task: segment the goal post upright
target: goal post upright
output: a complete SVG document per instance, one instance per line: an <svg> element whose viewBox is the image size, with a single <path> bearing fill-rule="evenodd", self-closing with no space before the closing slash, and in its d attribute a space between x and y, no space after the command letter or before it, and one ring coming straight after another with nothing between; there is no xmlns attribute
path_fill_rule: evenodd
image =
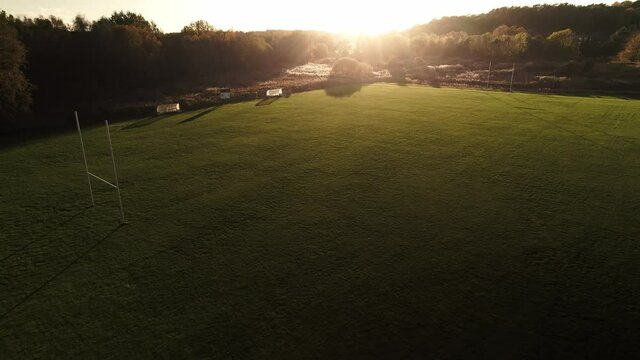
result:
<svg viewBox="0 0 640 360"><path fill-rule="evenodd" d="M491 74L492 68L492 61L490 61L489 65L487 81L487 89L490 89Z"/></svg>
<svg viewBox="0 0 640 360"><path fill-rule="evenodd" d="M118 179L116 164L113 150L111 137L110 132L109 124L107 120L105 120L105 124L107 132L107 135L110 151L113 167L115 183L115 186L118 198L120 209L121 215L121 219L122 223L126 223L125 218L123 206Z"/></svg>
<svg viewBox="0 0 640 360"><path fill-rule="evenodd" d="M77 111L74 111L77 128L79 135L81 146L84 164L90 193L91 202L92 206L95 206L94 196L93 196L90 173L88 166L86 154L83 141L82 134L81 130Z"/></svg>
<svg viewBox="0 0 640 360"><path fill-rule="evenodd" d="M510 92L513 92L513 86L514 76L516 68L515 63L513 63L511 79L510 84Z"/></svg>

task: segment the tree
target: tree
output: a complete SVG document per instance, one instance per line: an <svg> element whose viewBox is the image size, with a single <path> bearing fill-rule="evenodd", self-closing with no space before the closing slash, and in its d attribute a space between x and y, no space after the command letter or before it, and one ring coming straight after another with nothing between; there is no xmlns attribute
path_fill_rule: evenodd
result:
<svg viewBox="0 0 640 360"><path fill-rule="evenodd" d="M312 51L313 59L314 60L320 60L328 57L329 55L329 49L326 43L322 42L315 45Z"/></svg>
<svg viewBox="0 0 640 360"><path fill-rule="evenodd" d="M564 30L553 32L546 40L557 43L563 47L570 47L574 45L575 34L572 29L564 29Z"/></svg>
<svg viewBox="0 0 640 360"><path fill-rule="evenodd" d="M397 62L399 58L400 59L404 59L409 57L410 53L410 40L406 37L400 34L391 34L384 36L380 39L381 49L384 57L382 61L390 62L393 60Z"/></svg>
<svg viewBox="0 0 640 360"><path fill-rule="evenodd" d="M514 36L513 40L512 49L512 54L514 58L518 58L524 55L529 49L529 44L531 38L528 33L524 32L520 32Z"/></svg>
<svg viewBox="0 0 640 360"><path fill-rule="evenodd" d="M310 57L310 38L309 33L301 31L294 31L280 38L275 48L277 54L279 58L280 63L286 66L294 66L308 62Z"/></svg>
<svg viewBox="0 0 640 360"><path fill-rule="evenodd" d="M627 42L631 37L637 30L637 25L629 25L631 26L626 26L619 29L613 34L610 37L610 45L613 49L615 53L619 53L623 49Z"/></svg>
<svg viewBox="0 0 640 360"><path fill-rule="evenodd" d="M562 58L575 58L578 54L578 43L576 35L572 29L566 29L554 32L550 35L547 38L549 53L549 57Z"/></svg>
<svg viewBox="0 0 640 360"><path fill-rule="evenodd" d="M82 15L78 14L73 20L72 29L75 32L85 32L89 30L90 28L90 24L88 20Z"/></svg>
<svg viewBox="0 0 640 360"><path fill-rule="evenodd" d="M155 61L161 47L161 36L154 25L138 15L131 13L121 13L116 13L109 19L102 19L94 23L91 30L91 39L89 52L92 56L92 60L94 68L92 76L98 81L95 85L114 89L121 89L145 83L151 80L154 74Z"/></svg>
<svg viewBox="0 0 640 360"><path fill-rule="evenodd" d="M618 58L622 61L629 62L636 62L640 61L640 32L636 32L630 37L625 46L623 50L618 54Z"/></svg>
<svg viewBox="0 0 640 360"><path fill-rule="evenodd" d="M331 80L352 81L357 82L366 81L372 77L372 69L368 64L360 62L352 58L346 57L337 60L331 71L330 76Z"/></svg>
<svg viewBox="0 0 640 360"><path fill-rule="evenodd" d="M55 16L51 15L48 19L53 29L64 30L68 30L68 27L62 19Z"/></svg>
<svg viewBox="0 0 640 360"><path fill-rule="evenodd" d="M194 35L200 35L211 32L215 32L216 28L205 20L199 20L193 22L182 29L182 33Z"/></svg>
<svg viewBox="0 0 640 360"><path fill-rule="evenodd" d="M137 14L132 12L128 12L118 11L120 12L115 12L108 18L104 17L94 23L94 26L104 25L106 23L116 25L129 26L159 34L161 33L159 29L155 23L144 18L141 14Z"/></svg>
<svg viewBox="0 0 640 360"><path fill-rule="evenodd" d="M3 10L0 14L0 123L9 120L11 117L28 110L31 104L30 85L22 71L25 61L25 50L23 45L18 39L17 32L10 24L10 19Z"/></svg>

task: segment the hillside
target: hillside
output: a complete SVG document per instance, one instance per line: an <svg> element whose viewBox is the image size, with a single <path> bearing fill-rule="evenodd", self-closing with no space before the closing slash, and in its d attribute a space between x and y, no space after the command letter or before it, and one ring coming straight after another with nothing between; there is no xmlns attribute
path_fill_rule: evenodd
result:
<svg viewBox="0 0 640 360"><path fill-rule="evenodd" d="M542 5L519 7L506 7L495 9L487 13L470 16L464 16L446 17L435 20L427 24L414 27L411 32L426 32L440 34L445 34L452 31L462 31L472 34L481 34L492 31L502 25L522 27L528 30L531 34L547 36L555 31L570 28L582 35L599 38L607 38L621 28L636 26L640 23L640 2L625 1L611 5L599 4L585 6L573 5L568 3L552 5Z"/></svg>

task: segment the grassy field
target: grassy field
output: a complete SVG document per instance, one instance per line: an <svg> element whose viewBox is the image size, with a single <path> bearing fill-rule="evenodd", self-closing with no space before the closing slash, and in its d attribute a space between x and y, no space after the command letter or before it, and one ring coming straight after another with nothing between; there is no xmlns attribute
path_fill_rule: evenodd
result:
<svg viewBox="0 0 640 360"><path fill-rule="evenodd" d="M350 97L332 97L319 90L264 103L247 102L155 119L145 119L114 124L112 130L128 224L121 227L114 191L95 182L97 206L91 208L77 134L72 132L0 151L0 359L45 358L166 358L255 359L364 358L407 359L432 358L617 358L636 355L640 326L640 102L618 99L549 96L378 84L365 87ZM112 179L104 126L84 131L90 166L96 173Z"/></svg>

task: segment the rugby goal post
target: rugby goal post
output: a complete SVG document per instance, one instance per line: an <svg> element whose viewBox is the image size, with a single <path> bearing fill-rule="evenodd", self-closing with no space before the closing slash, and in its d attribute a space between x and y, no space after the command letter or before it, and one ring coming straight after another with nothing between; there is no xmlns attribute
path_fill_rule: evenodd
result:
<svg viewBox="0 0 640 360"><path fill-rule="evenodd" d="M95 206L95 202L92 189L92 185L91 178L95 179L111 187L116 189L117 196L119 205L122 225L126 222L125 217L118 179L116 164L113 149L110 132L109 124L107 120L105 120L105 124L111 159L112 161L114 176L114 180L115 184L108 181L90 172L88 165L79 119L77 110L75 113L75 119L80 140L83 158L89 189L92 206Z"/></svg>
<svg viewBox="0 0 640 360"><path fill-rule="evenodd" d="M514 62L512 69L511 79L510 82L510 92L513 92L513 84L514 78L516 67L515 63Z"/></svg>

